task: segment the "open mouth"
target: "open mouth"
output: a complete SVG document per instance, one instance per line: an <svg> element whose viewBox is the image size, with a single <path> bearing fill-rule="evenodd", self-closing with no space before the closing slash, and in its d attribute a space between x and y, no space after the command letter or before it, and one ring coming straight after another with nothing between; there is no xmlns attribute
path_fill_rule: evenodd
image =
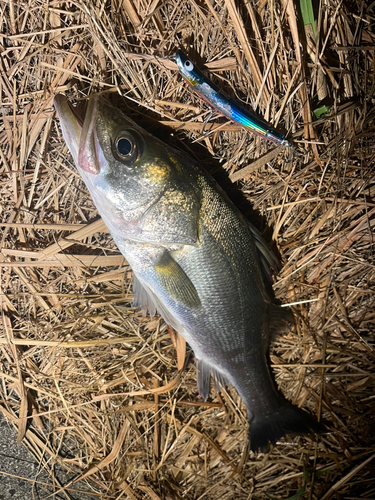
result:
<svg viewBox="0 0 375 500"><path fill-rule="evenodd" d="M99 174L100 170L100 165L98 161L99 143L95 131L97 111L97 98L93 98L89 99L86 111L83 117L76 108L74 108L63 94L59 94L55 96L54 103L55 108L59 117L64 138L78 168L86 172L93 174Z"/></svg>

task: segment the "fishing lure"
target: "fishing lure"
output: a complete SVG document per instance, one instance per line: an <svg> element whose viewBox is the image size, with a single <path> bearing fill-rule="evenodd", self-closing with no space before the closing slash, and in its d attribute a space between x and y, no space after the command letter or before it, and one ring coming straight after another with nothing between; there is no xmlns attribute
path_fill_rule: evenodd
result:
<svg viewBox="0 0 375 500"><path fill-rule="evenodd" d="M221 90L202 73L189 59L181 50L177 50L175 57L180 73L193 88L211 107L218 111L229 119L238 123L248 129L253 133L278 145L293 148L295 147L282 135L278 132L268 123L256 114L246 109L241 105Z"/></svg>

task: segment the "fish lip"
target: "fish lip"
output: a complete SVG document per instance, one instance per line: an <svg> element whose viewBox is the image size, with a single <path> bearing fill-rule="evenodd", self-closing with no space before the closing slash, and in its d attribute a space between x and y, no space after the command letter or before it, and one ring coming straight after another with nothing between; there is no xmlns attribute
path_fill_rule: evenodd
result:
<svg viewBox="0 0 375 500"><path fill-rule="evenodd" d="M96 175L100 173L100 164L98 160L100 151L100 147L95 128L97 116L97 97L89 98L88 104L86 112L82 114L74 107L71 104L64 94L57 94L54 99L54 105L60 121L63 134L66 143L72 155L76 165L81 170Z"/></svg>
<svg viewBox="0 0 375 500"><path fill-rule="evenodd" d="M60 119L61 119L62 113L64 113L69 116L70 120L71 121L75 120L77 124L82 128L82 123L83 125L84 118L77 108L72 106L71 102L67 98L64 94L60 93L54 97L54 105Z"/></svg>
<svg viewBox="0 0 375 500"><path fill-rule="evenodd" d="M83 120L77 116L68 100L64 94L57 94L54 99L54 106L59 118L60 123L64 139L72 155L76 165L78 164L78 148L79 144L78 141L81 134Z"/></svg>
<svg viewBox="0 0 375 500"><path fill-rule="evenodd" d="M89 99L87 109L81 131L78 150L78 165L84 170L90 173L99 174L100 170L100 165L98 159L98 153L97 149L99 146L97 137L95 132L95 128L97 115L97 98Z"/></svg>

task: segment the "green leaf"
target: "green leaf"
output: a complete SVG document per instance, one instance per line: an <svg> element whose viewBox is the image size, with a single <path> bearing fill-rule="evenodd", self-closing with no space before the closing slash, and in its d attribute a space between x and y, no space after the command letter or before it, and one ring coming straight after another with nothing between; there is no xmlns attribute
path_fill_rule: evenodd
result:
<svg viewBox="0 0 375 500"><path fill-rule="evenodd" d="M305 26L305 28L310 26L312 27L307 30L311 31L315 41L316 39L315 18L314 18L312 2L311 0L300 0L300 6L303 22Z"/></svg>
<svg viewBox="0 0 375 500"><path fill-rule="evenodd" d="M326 106L327 105L323 105L317 108L313 111L315 117L318 119L330 111L330 107Z"/></svg>

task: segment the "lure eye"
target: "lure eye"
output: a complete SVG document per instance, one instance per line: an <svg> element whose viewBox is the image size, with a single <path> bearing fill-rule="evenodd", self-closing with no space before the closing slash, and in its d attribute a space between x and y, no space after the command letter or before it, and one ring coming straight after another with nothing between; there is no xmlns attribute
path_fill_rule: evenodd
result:
<svg viewBox="0 0 375 500"><path fill-rule="evenodd" d="M141 138L138 133L132 130L130 131L121 131L116 138L113 144L113 151L118 160L128 163L131 163L139 159L143 151L143 142Z"/></svg>
<svg viewBox="0 0 375 500"><path fill-rule="evenodd" d="M190 60L186 60L184 64L184 68L188 71L192 71L194 69L194 65L193 64Z"/></svg>

